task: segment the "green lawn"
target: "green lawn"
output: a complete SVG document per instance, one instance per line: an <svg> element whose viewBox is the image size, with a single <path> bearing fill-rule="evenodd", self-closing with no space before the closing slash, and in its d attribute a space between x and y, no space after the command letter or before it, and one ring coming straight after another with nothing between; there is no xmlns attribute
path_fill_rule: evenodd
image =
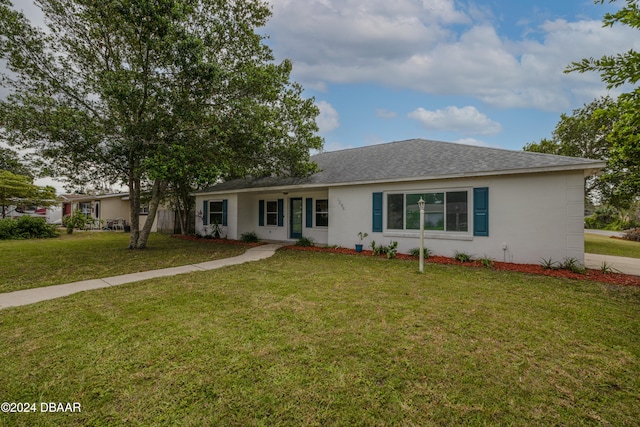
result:
<svg viewBox="0 0 640 427"><path fill-rule="evenodd" d="M151 234L149 241L149 248L145 250L128 251L129 234L110 232L77 232L72 235L65 235L52 239L37 239L17 241L0 240L0 293L24 289L91 279L188 264L239 255L245 251L246 247L235 245L220 245L205 241L186 241L159 234Z"/></svg>
<svg viewBox="0 0 640 427"><path fill-rule="evenodd" d="M640 289L465 267L426 264L426 274L418 275L416 262L334 254L286 251L260 262L103 289L24 307L0 310L0 401L19 402L80 402L81 414L0 414L0 425L32 426L97 425L269 426L288 425L391 425L412 426L473 425L636 425L640 415Z"/></svg>
<svg viewBox="0 0 640 427"><path fill-rule="evenodd" d="M640 242L636 242L625 240L611 238L607 236L603 236L587 233L585 233L585 252L590 253L606 255L618 256L636 258L640 258Z"/></svg>

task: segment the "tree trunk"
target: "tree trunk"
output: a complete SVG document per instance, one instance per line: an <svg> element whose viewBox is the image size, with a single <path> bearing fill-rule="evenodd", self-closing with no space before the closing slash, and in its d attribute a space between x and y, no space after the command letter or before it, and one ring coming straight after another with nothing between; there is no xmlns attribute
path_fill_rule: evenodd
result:
<svg viewBox="0 0 640 427"><path fill-rule="evenodd" d="M186 235L185 230L183 218L183 208L180 202L180 197L176 194L175 201L176 211L178 216L178 220L180 227L181 235Z"/></svg>
<svg viewBox="0 0 640 427"><path fill-rule="evenodd" d="M149 202L149 212L147 216L142 230L140 230L137 241L136 249L142 249L146 248L148 238L156 216L160 200L165 187L165 183L159 179L156 179L153 185L151 198Z"/></svg>
<svg viewBox="0 0 640 427"><path fill-rule="evenodd" d="M140 199L140 179L137 173L137 168L134 167L130 168L129 179L129 192L130 214L130 238L129 249L133 249L137 248L140 234L139 225Z"/></svg>

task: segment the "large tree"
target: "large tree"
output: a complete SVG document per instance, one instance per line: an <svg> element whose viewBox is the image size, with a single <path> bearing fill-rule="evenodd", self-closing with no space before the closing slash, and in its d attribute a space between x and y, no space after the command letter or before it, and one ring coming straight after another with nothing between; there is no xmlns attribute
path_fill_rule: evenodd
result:
<svg viewBox="0 0 640 427"><path fill-rule="evenodd" d="M28 176L30 177L33 175L29 167L24 164L21 160L17 152L8 148L0 147L0 170L8 171L18 175Z"/></svg>
<svg viewBox="0 0 640 427"><path fill-rule="evenodd" d="M619 206L628 205L640 197L640 88L636 85L640 79L640 53L630 49L628 52L620 53L599 58L586 58L578 62L574 62L567 68L566 72L598 72L609 89L630 85L631 91L621 94L616 105L618 117L613 126L608 138L611 145L609 162L610 170L604 175L604 179L610 184L613 190L610 196L610 201ZM640 29L640 9L637 0L626 0L624 5L616 13L606 13L603 19L604 26L609 27L619 23L635 29ZM603 4L606 0L594 0L596 4ZM608 0L611 4L617 0Z"/></svg>
<svg viewBox="0 0 640 427"><path fill-rule="evenodd" d="M212 182L221 177L282 174L305 175L315 170L309 159L309 150L322 148L322 139L316 136L318 110L311 99L303 99L300 85L290 82L291 62L275 63L272 53L255 29L264 25L270 14L269 6L262 0L35 0L45 15L48 31L33 27L21 13L12 8L9 0L0 0L0 54L16 77L4 75L4 84L12 89L11 95L0 103L0 136L21 147L34 149L41 155L46 171L81 184L93 179L120 180L130 188L132 230L129 248L144 248L161 198L169 186ZM139 232L138 216L141 194L148 192L149 216Z"/></svg>

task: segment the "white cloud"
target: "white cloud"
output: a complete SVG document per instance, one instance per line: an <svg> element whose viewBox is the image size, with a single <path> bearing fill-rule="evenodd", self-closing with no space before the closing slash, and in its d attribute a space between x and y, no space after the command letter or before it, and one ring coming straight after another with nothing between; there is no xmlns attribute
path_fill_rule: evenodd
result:
<svg viewBox="0 0 640 427"><path fill-rule="evenodd" d="M324 133L329 132L339 127L340 125L339 118L339 114L331 104L325 101L316 102L316 106L320 109L320 113L316 121L318 125L320 133Z"/></svg>
<svg viewBox="0 0 640 427"><path fill-rule="evenodd" d="M489 105L501 108L532 108L550 111L564 111L571 106L591 101L604 87L597 74L563 74L567 64L585 57L598 57L640 47L637 31L620 25L604 29L600 20L585 20L570 22L563 20L547 21L538 26L529 23L525 32L513 38L497 33L494 16L486 6L480 8L472 4L463 9L453 0L400 0L393 2L378 0L274 0L274 15L267 28L274 50L279 57L293 58L295 79L310 87L330 83L371 83L441 95L456 95L471 96Z"/></svg>
<svg viewBox="0 0 640 427"><path fill-rule="evenodd" d="M419 121L427 130L448 131L457 132L468 135L494 135L502 132L502 126L481 113L474 106L468 106L461 108L450 106L442 110L431 111L421 108L409 113L408 117Z"/></svg>

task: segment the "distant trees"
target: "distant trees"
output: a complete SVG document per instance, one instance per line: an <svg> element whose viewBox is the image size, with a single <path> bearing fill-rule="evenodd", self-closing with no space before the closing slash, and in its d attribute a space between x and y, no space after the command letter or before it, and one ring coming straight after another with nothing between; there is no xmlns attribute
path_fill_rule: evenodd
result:
<svg viewBox="0 0 640 427"><path fill-rule="evenodd" d="M618 114L615 101L609 97L604 97L585 105L581 108L573 110L571 115L561 114L560 120L552 133L552 139L543 139L538 143L530 143L524 146L524 150L528 151L609 161L611 144L609 137ZM599 177L591 177L586 180L586 195L589 200L598 200L607 199L611 191L611 185ZM607 167L603 173L607 174L612 171Z"/></svg>

